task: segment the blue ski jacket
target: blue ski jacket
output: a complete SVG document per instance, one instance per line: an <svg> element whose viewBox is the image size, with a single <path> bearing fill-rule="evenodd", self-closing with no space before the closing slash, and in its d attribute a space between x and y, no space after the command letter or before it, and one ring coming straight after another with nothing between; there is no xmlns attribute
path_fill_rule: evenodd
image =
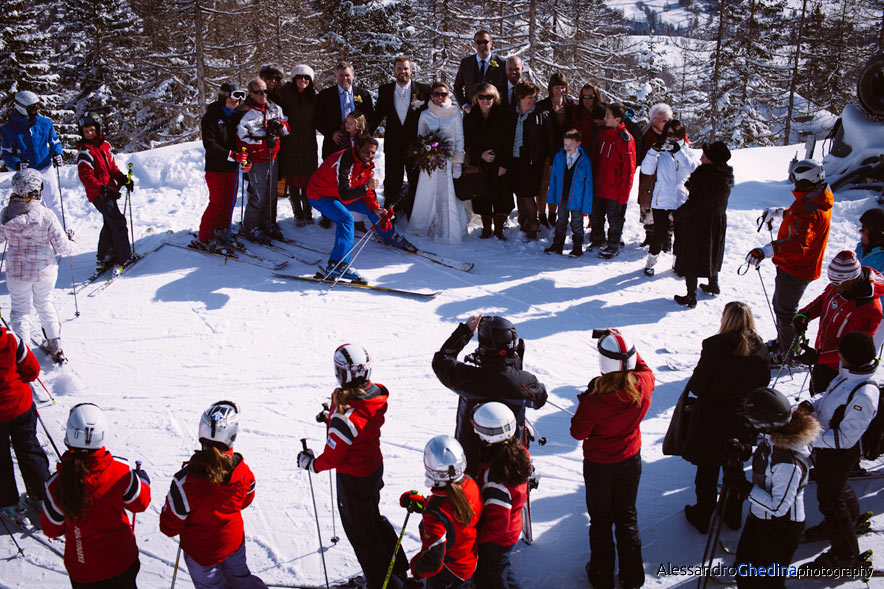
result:
<svg viewBox="0 0 884 589"><path fill-rule="evenodd" d="M593 179L590 158L581 147L577 147L580 155L575 164L576 168L573 176L568 198L567 210L578 210L585 214L589 214L592 210L593 194ZM563 147L554 157L551 170L547 198L547 203L559 205L562 198L563 186L567 156Z"/></svg>
<svg viewBox="0 0 884 589"><path fill-rule="evenodd" d="M50 119L39 114L31 118L23 116L15 112L10 121L0 127L0 144L2 144L2 158L11 171L18 171L21 160L26 160L31 168L42 170L48 167L51 163L50 157L63 154L61 142Z"/></svg>

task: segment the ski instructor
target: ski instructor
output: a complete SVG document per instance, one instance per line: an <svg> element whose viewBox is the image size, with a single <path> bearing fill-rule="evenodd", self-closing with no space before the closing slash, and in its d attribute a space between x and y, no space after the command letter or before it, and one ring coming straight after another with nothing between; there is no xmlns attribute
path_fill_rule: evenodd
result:
<svg viewBox="0 0 884 589"><path fill-rule="evenodd" d="M307 187L307 195L313 207L336 224L335 242L329 258L325 273L325 278L336 278L363 283L367 282L350 265L350 253L353 248L354 222L351 211L366 215L377 228L378 233L385 244L409 251L417 250L405 238L394 232L391 222L392 212L380 207L375 192L381 182L375 177L373 160L378 148L378 140L370 136L361 136L353 148L336 152L326 158L310 178Z"/></svg>

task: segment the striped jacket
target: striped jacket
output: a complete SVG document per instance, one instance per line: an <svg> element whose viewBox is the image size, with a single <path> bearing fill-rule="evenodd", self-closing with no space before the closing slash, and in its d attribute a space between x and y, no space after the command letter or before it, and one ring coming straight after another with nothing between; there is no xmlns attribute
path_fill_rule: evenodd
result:
<svg viewBox="0 0 884 589"><path fill-rule="evenodd" d="M92 505L84 517L76 521L67 519L59 506L59 474L67 467L75 451L69 451L64 454L56 472L47 481L41 517L41 528L49 538L65 535L65 566L71 579L82 584L96 583L120 575L134 563L138 553L135 537L125 510L135 513L144 512L150 503L150 488L148 483L137 476L133 468L125 459L113 456L104 447L87 455L86 486Z"/></svg>
<svg viewBox="0 0 884 589"><path fill-rule="evenodd" d="M31 283L54 278L57 264L56 255L67 256L73 252L73 243L66 235L55 213L38 201L25 202L14 198L0 213L0 243L8 240L8 253L6 260L8 276L17 280Z"/></svg>
<svg viewBox="0 0 884 589"><path fill-rule="evenodd" d="M126 175L121 172L116 163L111 146L108 142L102 139L97 143L83 141L77 144L78 151L77 162L79 179L84 186L88 200L91 202L100 195L99 189L103 184L114 190L119 190L126 179Z"/></svg>
<svg viewBox="0 0 884 589"><path fill-rule="evenodd" d="M522 531L522 509L527 499L527 481L521 484L513 486L496 482L490 479L490 463L480 468L478 478L481 488L483 501L482 514L478 527L478 544L489 542L505 547L514 545L518 540Z"/></svg>
<svg viewBox="0 0 884 589"><path fill-rule="evenodd" d="M241 455L230 450L234 458L235 466L227 481L218 485L203 479L188 475L187 463L174 477L160 517L160 530L169 537L181 534L180 542L182 550L200 565L205 567L221 563L244 543L244 529L241 511L250 505L253 500L256 485L254 475L244 461Z"/></svg>
<svg viewBox="0 0 884 589"><path fill-rule="evenodd" d="M366 387L363 395L352 402L350 408L342 413L331 403L327 427L327 439L324 451L313 463L314 473L335 468L339 473L362 477L374 474L383 462L380 446L381 428L385 421L385 413L387 409L388 391L383 385L372 383Z"/></svg>

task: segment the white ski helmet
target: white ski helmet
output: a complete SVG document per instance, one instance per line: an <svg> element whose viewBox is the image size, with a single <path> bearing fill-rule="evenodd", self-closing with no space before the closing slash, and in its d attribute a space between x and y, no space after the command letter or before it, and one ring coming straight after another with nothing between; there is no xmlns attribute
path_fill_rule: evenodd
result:
<svg viewBox="0 0 884 589"><path fill-rule="evenodd" d="M370 382L371 370L371 361L368 352L360 346L348 343L340 346L334 351L334 365L335 375L341 387L358 387Z"/></svg>
<svg viewBox="0 0 884 589"><path fill-rule="evenodd" d="M43 186L43 177L41 173L35 169L31 168L26 168L16 172L13 177L11 183L13 195L23 198L40 198Z"/></svg>
<svg viewBox="0 0 884 589"><path fill-rule="evenodd" d="M235 403L228 401L219 401L212 404L201 416L198 435L200 441L205 440L218 443L230 448L235 440L238 432L238 418L239 410Z"/></svg>
<svg viewBox="0 0 884 589"><path fill-rule="evenodd" d="M463 477L466 469L466 458L461 444L453 437L446 435L437 435L426 444L424 451L424 465L428 484L435 486L440 483L446 483L459 480Z"/></svg>
<svg viewBox="0 0 884 589"><path fill-rule="evenodd" d="M82 450L97 450L103 446L106 433L106 422L101 409L97 405L90 403L79 403L71 409L68 417L64 442L68 448Z"/></svg>
<svg viewBox="0 0 884 589"><path fill-rule="evenodd" d="M31 107L39 106L40 100L38 95L30 91L20 91L15 94L14 101L15 108L22 116L29 116L30 114Z"/></svg>
<svg viewBox="0 0 884 589"><path fill-rule="evenodd" d="M825 173L822 164L812 159L804 159L795 163L790 172L790 179L796 186L800 183L807 185L817 185L823 182L825 177Z"/></svg>
<svg viewBox="0 0 884 589"><path fill-rule="evenodd" d="M635 347L631 344L617 331L609 331L598 340L599 361L600 373L605 374L610 372L625 371L635 369L636 359L636 352Z"/></svg>
<svg viewBox="0 0 884 589"><path fill-rule="evenodd" d="M502 442L512 438L516 430L516 418L514 414L505 404L498 402L489 402L478 406L473 414L472 425L475 432L482 440L490 444Z"/></svg>

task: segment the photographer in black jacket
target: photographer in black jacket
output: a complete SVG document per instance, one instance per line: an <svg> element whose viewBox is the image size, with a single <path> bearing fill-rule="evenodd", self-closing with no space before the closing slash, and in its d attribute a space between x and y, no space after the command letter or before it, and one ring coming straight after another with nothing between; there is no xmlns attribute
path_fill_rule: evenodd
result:
<svg viewBox="0 0 884 589"><path fill-rule="evenodd" d="M472 414L476 406L489 401L505 403L516 415L517 425L517 436L527 448L528 442L524 427L526 406L537 410L544 405L547 399L546 387L532 374L522 369L525 341L518 337L516 330L511 322L499 316L484 317L480 314L471 316L466 322L459 325L434 356L432 366L441 383L459 395L455 437L462 444L467 460L467 472L474 475L478 469L479 439L471 426ZM467 363L458 361L457 357L478 329L479 345L475 352L464 357Z"/></svg>

